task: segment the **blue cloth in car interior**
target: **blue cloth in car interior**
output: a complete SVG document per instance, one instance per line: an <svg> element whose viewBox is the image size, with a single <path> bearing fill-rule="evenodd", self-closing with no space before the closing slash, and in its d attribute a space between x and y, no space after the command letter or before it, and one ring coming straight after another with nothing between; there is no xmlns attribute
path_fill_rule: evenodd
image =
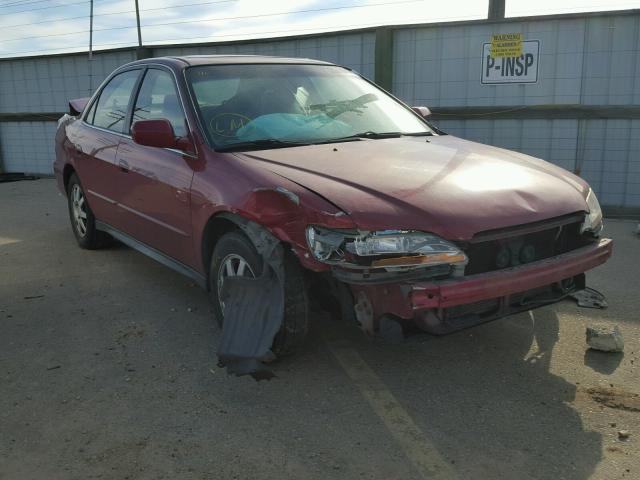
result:
<svg viewBox="0 0 640 480"><path fill-rule="evenodd" d="M246 141L251 141L269 138L285 140L319 140L344 137L353 134L353 128L344 122L330 117L325 114L309 115L285 113L274 113L257 117L236 132L236 139Z"/></svg>

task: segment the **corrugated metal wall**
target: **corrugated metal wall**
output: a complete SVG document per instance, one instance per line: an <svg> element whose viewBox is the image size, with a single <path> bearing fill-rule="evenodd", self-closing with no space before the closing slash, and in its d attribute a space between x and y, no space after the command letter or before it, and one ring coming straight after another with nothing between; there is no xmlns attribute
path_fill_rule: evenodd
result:
<svg viewBox="0 0 640 480"><path fill-rule="evenodd" d="M374 67L375 33L359 33L358 34L332 35L303 39L275 41L266 43L262 42L215 46L192 46L165 48L153 48L154 56L173 55L223 54L250 54L310 58L323 60L347 66L354 69L368 78L373 79Z"/></svg>
<svg viewBox="0 0 640 480"><path fill-rule="evenodd" d="M608 15L493 22L474 22L413 27L393 27L393 92L409 104L456 108L477 107L519 108L540 105L640 105L640 15L625 13ZM603 204L616 207L640 207L640 120L630 119L529 118L501 119L486 113L475 115L467 113L439 117L438 124L445 130L461 137L525 152L551 161L570 170L579 171L595 188ZM78 54L44 58L0 60L0 113L66 111L68 99L89 95L88 57ZM260 54L318 58L348 66L373 79L375 70L376 33L369 31L229 44L151 48L152 56L219 53ZM525 38L541 40L538 83L523 85L483 85L480 81L482 46L494 33L523 33ZM5 170L50 174L53 157L54 118L44 118L40 121L0 122L0 154ZM135 59L135 51L129 50L95 54L92 66L92 84L94 89L115 67Z"/></svg>
<svg viewBox="0 0 640 480"><path fill-rule="evenodd" d="M52 164L54 157L54 141L56 129L56 123L51 121L34 121L32 122L4 122L0 124L0 143L4 168L8 172L23 172L43 174L52 174Z"/></svg>
<svg viewBox="0 0 640 480"><path fill-rule="evenodd" d="M86 54L41 58L0 61L0 113L23 112L54 112L67 110L69 99L88 96L99 83L117 67L135 59L135 54L132 50L123 52L101 53L93 55L92 67L92 86L89 85L89 64Z"/></svg>
<svg viewBox="0 0 640 480"><path fill-rule="evenodd" d="M135 50L94 54L91 68L91 89L89 85L89 63L86 55L53 56L49 58L20 59L0 61L0 113L31 112L62 112L68 110L68 100L87 96L116 68L135 59ZM222 45L214 46L157 47L151 49L152 56L202 54L253 54L316 58L347 66L373 79L374 62L375 34L370 32L338 35L334 34L304 39ZM54 156L53 141L57 119L44 115L42 121L0 122L0 156L5 170L44 174L51 174Z"/></svg>
<svg viewBox="0 0 640 480"><path fill-rule="evenodd" d="M134 51L122 52L101 53L94 55L91 67L91 80L89 73L89 63L86 55L75 55L28 59L0 61L0 113L58 112L67 111L69 99L88 96L116 67L135 59ZM0 143L4 169L9 172L13 171L46 174L51 174L54 156L53 145L57 118L42 114L42 121L0 122Z"/></svg>
<svg viewBox="0 0 640 480"><path fill-rule="evenodd" d="M459 107L480 106L573 105L639 105L640 99L640 15L621 14L616 16L527 21L503 23L416 28L396 31L394 42L394 69L393 90L395 94L412 105ZM598 193L601 203L614 207L640 207L640 121L629 119L504 119L496 120L489 114L460 118L453 114L450 118L436 122L446 131L462 137L519 151L546 159L572 171L580 171ZM523 33L525 39L541 40L538 83L534 84L506 85L484 85L480 82L482 45L497 33Z"/></svg>

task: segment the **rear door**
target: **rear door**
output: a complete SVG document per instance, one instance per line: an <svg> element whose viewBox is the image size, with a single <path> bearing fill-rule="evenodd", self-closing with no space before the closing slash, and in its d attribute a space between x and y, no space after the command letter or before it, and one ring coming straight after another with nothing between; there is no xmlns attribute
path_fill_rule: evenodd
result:
<svg viewBox="0 0 640 480"><path fill-rule="evenodd" d="M90 107L82 122L76 122L73 129L70 129L69 138L72 148L78 175L85 190L90 207L97 219L112 225L119 223L118 210L115 205L115 185L118 175L118 169L116 165L116 151L124 133L126 116L135 87L142 70L132 69L115 75L103 88Z"/></svg>
<svg viewBox="0 0 640 480"><path fill-rule="evenodd" d="M196 264L193 249L190 204L190 188L194 173L192 166L193 156L178 150L138 145L128 136L122 138L118 148L116 162L119 168L116 182L117 190L116 197L122 211L123 219L121 229L127 234L188 266ZM146 70L134 103L132 123L138 120L157 119L168 119L177 137L185 137L188 133L184 111L173 74L167 69L151 67Z"/></svg>

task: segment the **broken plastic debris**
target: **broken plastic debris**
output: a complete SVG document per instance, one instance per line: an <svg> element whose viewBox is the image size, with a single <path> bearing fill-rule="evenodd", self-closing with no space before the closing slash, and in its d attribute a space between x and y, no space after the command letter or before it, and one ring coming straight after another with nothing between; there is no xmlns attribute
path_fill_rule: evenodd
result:
<svg viewBox="0 0 640 480"><path fill-rule="evenodd" d="M259 278L239 277L230 277L225 280L221 294L225 307L223 328L218 353L219 365L226 367L229 374L253 376L256 380L272 378L274 376L265 366L261 359L270 357L270 349L274 339L281 326L283 311L283 289L273 270L265 262L263 274Z"/></svg>
<svg viewBox="0 0 640 480"><path fill-rule="evenodd" d="M607 308L608 306L604 295L596 290L591 288L587 288L573 292L569 296L577 301L578 306L588 308Z"/></svg>
<svg viewBox="0 0 640 480"><path fill-rule="evenodd" d="M360 291L357 297L357 301L354 305L355 316L363 331L371 335L375 334L373 311L371 303L364 292Z"/></svg>

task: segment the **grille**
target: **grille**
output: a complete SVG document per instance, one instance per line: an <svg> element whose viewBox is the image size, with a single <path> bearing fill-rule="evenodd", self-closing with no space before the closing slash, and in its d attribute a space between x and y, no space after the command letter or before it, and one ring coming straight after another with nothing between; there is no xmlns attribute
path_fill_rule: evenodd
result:
<svg viewBox="0 0 640 480"><path fill-rule="evenodd" d="M593 237L587 234L580 234L581 220L572 222L570 218L569 223L550 221L551 228L544 228L544 225L537 225L533 232L521 234L513 231L505 231L505 237L500 238L500 231L479 235L480 239L487 236L488 240L469 243L464 249L469 259L464 275L470 275L488 272L516 266L548 258L574 250L595 241ZM530 230L526 224L520 230Z"/></svg>

